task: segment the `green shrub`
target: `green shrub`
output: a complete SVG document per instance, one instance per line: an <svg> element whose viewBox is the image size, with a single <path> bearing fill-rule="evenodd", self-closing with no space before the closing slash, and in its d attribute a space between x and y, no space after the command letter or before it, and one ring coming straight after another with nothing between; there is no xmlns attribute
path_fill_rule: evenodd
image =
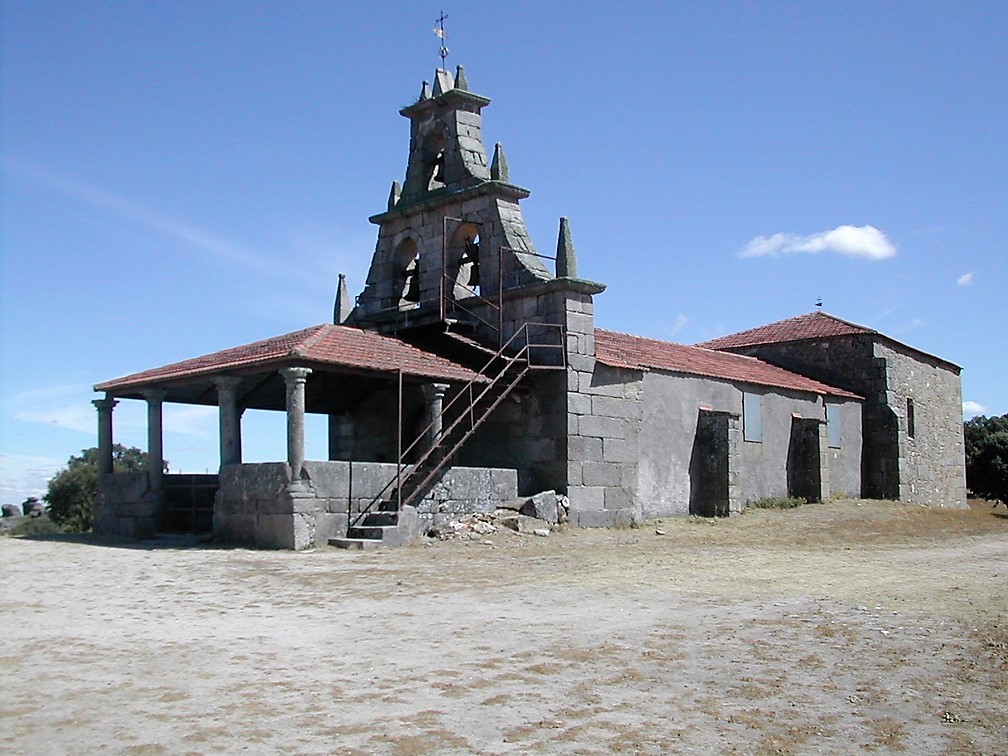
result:
<svg viewBox="0 0 1008 756"><path fill-rule="evenodd" d="M1 531L2 535L9 536L21 536L50 535L63 533L64 529L46 516L40 517L25 517L22 522L11 528Z"/></svg>

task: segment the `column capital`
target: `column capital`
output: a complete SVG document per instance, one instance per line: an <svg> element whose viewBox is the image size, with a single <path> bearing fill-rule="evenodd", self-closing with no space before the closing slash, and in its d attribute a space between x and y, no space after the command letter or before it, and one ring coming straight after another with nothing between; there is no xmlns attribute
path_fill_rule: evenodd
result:
<svg viewBox="0 0 1008 756"><path fill-rule="evenodd" d="M99 412L106 411L110 411L120 402L112 397L104 397L106 398L92 400L92 403Z"/></svg>
<svg viewBox="0 0 1008 756"><path fill-rule="evenodd" d="M425 395L428 399L437 398L443 398L450 387L450 384L446 383L429 383L423 385L422 389Z"/></svg>
<svg viewBox="0 0 1008 756"><path fill-rule="evenodd" d="M150 389L146 389L141 392L142 394L149 404L158 404L162 403L167 395L167 389L151 388Z"/></svg>
<svg viewBox="0 0 1008 756"><path fill-rule="evenodd" d="M305 367L286 367L278 370L285 382L289 385L306 382L307 377L312 373L312 369Z"/></svg>
<svg viewBox="0 0 1008 756"><path fill-rule="evenodd" d="M241 383L241 378L237 376L223 375L212 377L212 381L218 390L235 389Z"/></svg>

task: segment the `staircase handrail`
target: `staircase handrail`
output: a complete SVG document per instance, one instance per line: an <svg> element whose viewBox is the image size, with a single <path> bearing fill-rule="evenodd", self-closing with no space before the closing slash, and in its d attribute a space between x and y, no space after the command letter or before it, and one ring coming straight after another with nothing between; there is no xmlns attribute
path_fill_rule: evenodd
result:
<svg viewBox="0 0 1008 756"><path fill-rule="evenodd" d="M521 361L524 355L527 368L532 367L529 357L530 347L558 349L563 363L563 329L561 325L544 323L524 323L442 409L441 420L464 396L469 395L469 416L473 419L472 410L503 377L511 365ZM463 410L446 428L442 427L441 433L412 466L410 472L404 477L400 474L404 461L432 431L437 419L433 419L407 448L402 451L397 461L397 473L357 515L348 519L348 527L356 526L379 503L397 482L400 498L402 487L441 445L441 441L456 429L467 415ZM529 326L544 327L560 334L559 344L531 343L529 339ZM525 335L525 344L512 356L507 356L506 352L520 335ZM473 389L481 377L491 377L490 381L483 385L483 390L473 399ZM492 377L487 373L493 365L502 359L506 361L505 367ZM517 383L517 379L500 398L491 406L486 414L493 410ZM482 417L478 422L472 419L472 431L486 418ZM452 455L461 443L451 450ZM401 497L397 507L402 505ZM527 371L522 371L519 379ZM434 470L439 470L442 463Z"/></svg>

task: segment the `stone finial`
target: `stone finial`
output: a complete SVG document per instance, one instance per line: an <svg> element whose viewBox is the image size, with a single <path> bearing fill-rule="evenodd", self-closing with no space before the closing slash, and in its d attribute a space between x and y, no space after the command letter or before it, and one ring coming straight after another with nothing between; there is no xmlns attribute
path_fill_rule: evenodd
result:
<svg viewBox="0 0 1008 756"><path fill-rule="evenodd" d="M424 100L430 99L432 95L431 90L429 83L426 80L422 82L422 86L420 95L419 100L423 101Z"/></svg>
<svg viewBox="0 0 1008 756"><path fill-rule="evenodd" d="M455 78L454 87L459 90L468 91L468 85L463 66L459 65L457 68Z"/></svg>
<svg viewBox="0 0 1008 756"><path fill-rule="evenodd" d="M502 143L497 142L495 147L490 169L490 173L491 179L505 182L509 182L509 168L505 157Z"/></svg>
<svg viewBox="0 0 1008 756"><path fill-rule="evenodd" d="M438 68L435 73L435 80L433 92L433 96L437 97L454 88L454 79L448 71Z"/></svg>
<svg viewBox="0 0 1008 756"><path fill-rule="evenodd" d="M338 285L335 299L333 320L334 324L340 324L346 321L352 309L350 303L346 282L346 274L340 273L338 277Z"/></svg>
<svg viewBox="0 0 1008 756"><path fill-rule="evenodd" d="M567 217L561 217L556 256L556 276L562 278L577 278L576 256Z"/></svg>
<svg viewBox="0 0 1008 756"><path fill-rule="evenodd" d="M387 209L392 210L399 202L401 194L401 185L397 180L393 180L388 200Z"/></svg>

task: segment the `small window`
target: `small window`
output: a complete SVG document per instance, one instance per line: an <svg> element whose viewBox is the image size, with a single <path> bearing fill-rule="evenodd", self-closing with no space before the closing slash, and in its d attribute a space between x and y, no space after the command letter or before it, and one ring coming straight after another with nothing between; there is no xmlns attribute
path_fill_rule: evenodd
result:
<svg viewBox="0 0 1008 756"><path fill-rule="evenodd" d="M906 402L907 434L909 438L915 438L915 425L914 402L912 398L907 398Z"/></svg>
<svg viewBox="0 0 1008 756"><path fill-rule="evenodd" d="M743 393L743 436L745 441L754 442L762 442L762 434L761 396L756 394Z"/></svg>
<svg viewBox="0 0 1008 756"><path fill-rule="evenodd" d="M841 419L840 405L833 403L825 403L825 413L827 426L828 444L830 448L841 448L842 444Z"/></svg>

